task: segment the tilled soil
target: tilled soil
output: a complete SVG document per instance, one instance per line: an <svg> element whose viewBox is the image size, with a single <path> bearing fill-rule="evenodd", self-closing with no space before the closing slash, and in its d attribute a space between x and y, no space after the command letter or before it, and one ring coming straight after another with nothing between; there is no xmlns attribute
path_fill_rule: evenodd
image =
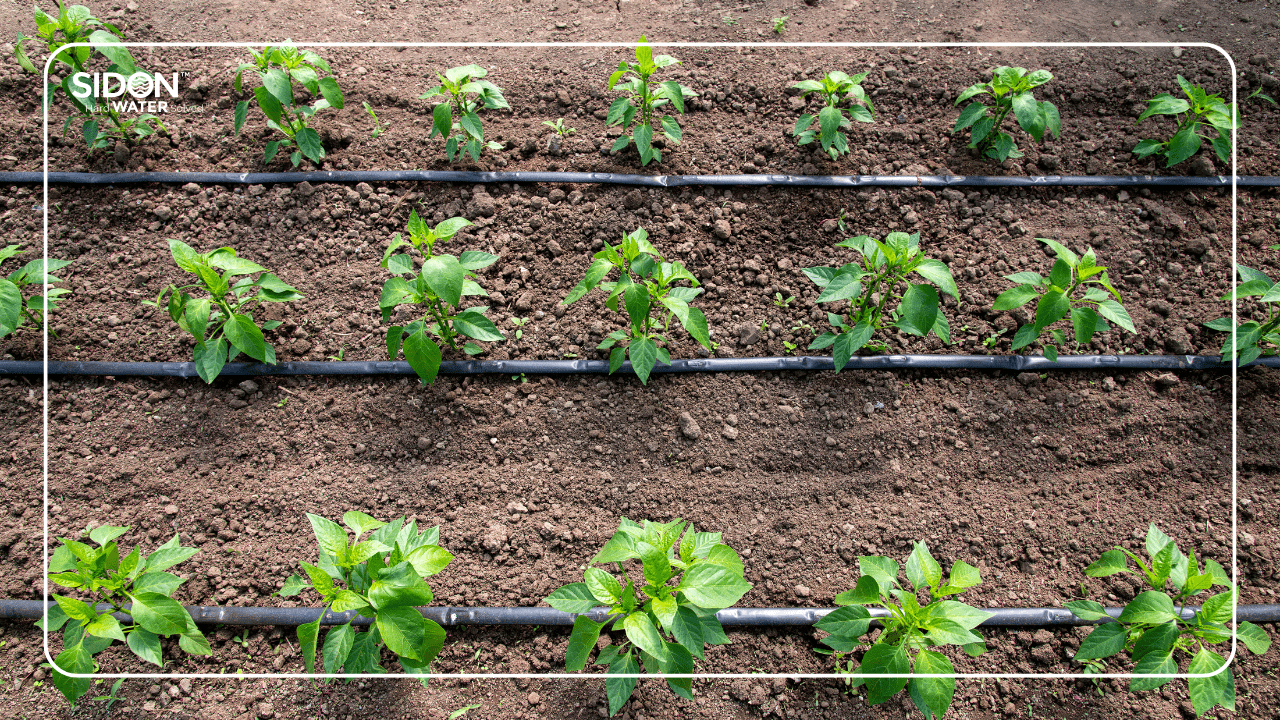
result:
<svg viewBox="0 0 1280 720"><path fill-rule="evenodd" d="M697 92L682 120L683 138L678 147L663 143L663 161L641 169L636 151L609 152L621 129L606 127L607 108L617 95L607 90L607 75L634 52L624 48L523 48L519 49L333 48L318 50L330 61L347 98L344 110L319 112L313 122L326 144L325 169L552 169L599 172L702 173L1048 175L1230 174L1206 143L1195 159L1169 169L1161 158L1138 159L1130 150L1143 138L1168 139L1177 123L1167 116L1134 123L1151 97L1166 92L1182 96L1174 79L1180 75L1230 99L1231 68L1220 52L1192 47L1173 58L1169 48L999 48L807 49L787 48L677 48L664 49L685 62L654 77L679 81ZM138 56L144 66L166 74L179 71L181 89L164 118L170 134L87 152L76 123L64 137L60 125L71 109L65 98L50 116L51 170L115 172L126 170L252 171L289 169L287 152L263 166L263 147L283 136L267 127L255 104L241 135L233 135L232 109L241 99L252 99L252 81L238 94L231 86L235 69L248 55L228 49L143 49ZM951 133L960 110L953 101L968 86L990 80L992 68L1002 65L1049 69L1056 78L1036 91L1038 98L1055 103L1062 117L1062 136L1038 145L1009 118L1005 124L1025 156L1000 164L967 150L968 135ZM483 112L486 139L503 144L502 150L448 163L441 138L429 139L432 107L440 100L417 97L439 83L434 72L474 62L487 67L489 79L503 88L511 109ZM877 109L876 121L849 129L850 155L834 162L816 145L798 147L791 133L798 117L822 107L818 96L803 98L791 85L836 70L870 73L863 85ZM0 93L26 112L6 121L15 140L0 169L41 169L42 137L37 94L40 80L10 60L0 68ZM1255 98L1241 104L1239 172L1248 175L1275 174L1280 112ZM1273 79L1268 63L1241 66L1240 98ZM541 122L559 118L577 131L562 139ZM377 124L361 107L368 102L384 130L373 138Z"/></svg>
<svg viewBox="0 0 1280 720"><path fill-rule="evenodd" d="M1150 520L1202 555L1230 562L1231 401L1228 373L1027 374L891 372L664 376L643 388L632 378L446 378L426 389L409 379L263 378L244 383L97 378L54 379L50 391L50 533L75 534L92 522L132 525L124 543L152 548L176 532L202 552L185 565L184 603L291 604L269 594L315 550L303 511L335 516L352 507L441 525L441 541L458 559L431 582L441 605L528 605L572 580L622 517L687 518L741 550L753 588L743 606L823 606L855 580L857 554L905 556L911 540L925 539L946 567L957 558L979 565L985 583L962 597L975 606L1051 606L1082 595L1119 605L1138 589L1124 578L1086 580L1081 569L1114 542L1133 547ZM852 232L921 231L924 248L949 262L963 293L946 307L957 345L886 336L894 352L985 352L982 341L1018 319L985 311L1011 271L1049 268L1035 236L1094 246L1117 280L1140 332L1101 334L1088 352L1213 354L1222 339L1200 325L1223 314L1230 273L1230 196L1220 192L1008 191L636 191L601 186L364 186L55 188L50 255L73 260L50 354L57 359L187 360L191 349L161 315L137 304L179 278L162 241L176 236L204 249L227 244L273 269L309 296L279 313L285 324L272 338L284 359L383 358L376 309L380 251L414 206L435 221L459 214L478 222L454 247L504 255L482 279L509 342L490 345L488 358L586 357L614 324L592 297L556 314L595 245L641 225L700 277L720 354L779 355L826 328L813 288L797 268L848 261L833 222L843 207ZM347 110L319 115L331 169L464 168L676 173L1125 174L1227 173L1204 150L1194 162L1168 170L1127 152L1168 122L1133 123L1147 96L1172 89L1177 72L1220 93L1230 89L1226 63L1214 50L1035 49L671 50L687 62L671 74L702 93L683 121L686 141L643 170L631 151L608 156L603 76L623 50L327 50L347 91ZM1165 6L1031 7L848 3L656 6L521 3L490 8L278 2L255 8L154 6L145 0L99 11L135 40L250 38L296 26L298 39L405 40L430 25L441 39L633 39L642 27L656 40L760 40L771 16L792 15L786 40L1207 40L1225 45L1242 69L1241 95L1262 85L1274 96L1275 12L1257 3ZM41 668L41 634L28 622L1 623L0 715L18 717L443 718L474 703L466 718L576 718L606 714L600 681L383 681L324 686L306 681L125 681L116 706L95 700L70 713ZM174 134L86 155L77 137L52 142L51 170L262 170L263 127L254 113L242 138L229 138L233 50L155 51L145 60L189 70L181 100L207 109L172 123ZM1254 368L1241 373L1238 483L1241 602L1274 602L1277 535L1276 371ZM679 701L658 681L643 681L620 718L918 717L905 696L873 709L832 681L696 680L697 701ZM971 156L951 133L955 93L1001 63L1050 68L1057 78L1043 92L1063 111L1064 137L1037 147L1014 130L1025 157L1001 167ZM0 522L5 597L41 596L41 389L26 378L0 379L8 512ZM1194 717L1183 681L1135 696L1122 681L960 681L950 717ZM516 111L485 114L486 132L505 146L478 163L445 164L440 140L425 140L428 70L477 59L490 65ZM867 71L879 122L850 130L854 153L836 163L795 146L789 130L803 108L785 86L835 68ZM451 628L439 671L555 672L562 667L567 628ZM709 672L826 672L814 630L735 631L698 666ZM206 628L216 652L207 663L166 647L169 671L301 671L291 628ZM989 655L952 657L960 671L1066 672L1084 630L1024 631L989 630ZM0 169L39 169L42 149L32 78L7 59L0 66L6 146ZM1274 191L1240 192L1240 262L1275 275L1280 216ZM1236 660L1237 716L1268 719L1280 698L1276 653ZM1243 104L1240 173L1275 174L1278 113L1257 100ZM41 200L27 187L0 190L11 243L40 244ZM104 670L150 671L115 647L99 656ZM28 332L6 341L5 354L39 358L39 338ZM555 149L541 121L562 117L578 131ZM373 104L387 130L376 139L360 102ZM31 34L30 17L3 16L0 28ZM678 339L672 356L693 357L697 346ZM516 342L511 317L532 318ZM1008 331L991 350L1008 353Z"/></svg>

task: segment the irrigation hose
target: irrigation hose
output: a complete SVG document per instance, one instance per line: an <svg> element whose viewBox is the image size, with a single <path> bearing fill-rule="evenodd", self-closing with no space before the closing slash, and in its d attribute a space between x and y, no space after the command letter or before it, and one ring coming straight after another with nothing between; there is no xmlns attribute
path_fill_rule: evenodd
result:
<svg viewBox="0 0 1280 720"><path fill-rule="evenodd" d="M1230 369L1215 356L1165 355L1150 356L1108 355L1060 356L1056 362L1039 356L928 355L887 355L850 358L845 370L957 369L998 370L1017 372L1046 372L1052 370L1092 370L1096 371L1147 370L1172 371ZM271 365L260 363L227 363L219 375L240 377L308 375L319 376L415 375L411 367L405 361L296 361ZM833 370L833 358L807 356L803 357L774 357L679 359L653 368L653 373L800 371ZM439 373L447 375L518 374L537 375L608 374L609 363L602 360L498 360L490 361L442 361ZM199 377L193 362L164 362L50 361L47 373L57 376ZM0 361L0 375L43 375L45 364L39 361ZM1280 357L1265 357L1248 364L1280 368ZM629 360L617 372L633 375Z"/></svg>
<svg viewBox="0 0 1280 720"><path fill-rule="evenodd" d="M419 607L422 616L446 627L473 625L541 626L572 626L576 615L550 608L532 607ZM297 626L312 622L321 614L321 608L246 607L229 606L187 606L186 610L198 624L216 624L240 626ZM800 627L812 625L835 608L732 608L718 611L717 618L725 627ZM986 608L994 616L981 624L986 627L1036 627L1089 625L1094 623L1080 619L1064 608ZM0 599L0 620L39 619L46 603L36 600ZM1237 606L1237 620L1258 623L1280 622L1280 603ZM372 620L353 611L340 613L326 612L321 625L342 625L350 621L356 625L366 625ZM606 620L606 608L601 607L584 614L598 622ZM1200 606L1183 607L1182 618L1191 620ZM869 608L872 617L885 617L889 612L878 608ZM1118 617L1123 608L1109 607L1105 609L1111 617ZM127 622L130 618L125 613L116 613L117 619ZM99 611L105 611L109 606L99 605Z"/></svg>
<svg viewBox="0 0 1280 720"><path fill-rule="evenodd" d="M246 184L295 183L343 183L417 181L477 184L502 183L559 183L608 184L664 188L698 186L863 188L868 187L914 187L931 188L966 187L1232 187L1231 176L1200 177L1135 175L1119 176L967 176L865 175L833 176L765 174L687 175L644 175L617 173L524 171L499 172L402 170L398 171L359 171L264 172L260 173L174 172L108 173L50 172L47 178L51 184L104 185L149 183ZM46 176L41 171L0 172L0 183L19 184L41 184ZM1280 176L1236 176L1235 185L1242 187L1280 187Z"/></svg>

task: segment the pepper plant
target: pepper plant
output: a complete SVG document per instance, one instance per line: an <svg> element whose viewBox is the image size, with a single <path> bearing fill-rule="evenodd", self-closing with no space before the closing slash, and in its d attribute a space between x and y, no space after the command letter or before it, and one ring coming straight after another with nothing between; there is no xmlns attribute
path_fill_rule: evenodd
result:
<svg viewBox="0 0 1280 720"><path fill-rule="evenodd" d="M304 296L258 264L237 256L235 249L224 247L200 254L180 240L168 239L171 254L178 267L197 276L200 282L179 286L171 285L161 291L155 301L143 301L144 305L167 309L172 320L196 339L193 357L197 373L209 385L220 375L225 364L242 352L256 361L276 365L276 354L273 346L265 340L263 333L279 326L281 321L270 321L258 326L251 313L262 302L291 302ZM211 296L207 298L192 297L186 290L200 287ZM249 276L260 273L256 280Z"/></svg>
<svg viewBox="0 0 1280 720"><path fill-rule="evenodd" d="M598 653L595 664L608 666L608 674L652 673L692 674L695 658L702 659L705 646L730 643L714 612L732 606L753 586L744 579L744 565L738 554L722 541L721 533L696 532L692 525L677 519L667 523L635 522L622 517L618 530L593 559L585 571L585 581L563 586L545 599L552 607L570 613L590 613L599 604L606 609L604 622L598 622L585 614L576 616L566 652L566 670L583 671L605 626L624 631L627 639L617 645L608 644ZM630 697L636 685L636 678L606 678L606 691L611 715L616 714ZM667 684L678 696L693 700L691 678L668 678ZM629 560L641 560L644 586L637 586L622 565ZM598 566L615 563L615 573Z"/></svg>
<svg viewBox="0 0 1280 720"><path fill-rule="evenodd" d="M92 687L92 678L70 677L64 673L90 674L96 671L94 656L118 639L145 662L164 667L161 637L178 636L178 646L190 655L212 655L212 648L184 607L171 597L184 580L166 570L196 555L199 549L181 546L178 534L145 557L137 546L123 556L116 540L131 528L103 525L88 532L92 545L62 537L49 562L49 580L62 587L71 589L87 599L54 594L55 605L50 607L38 626L49 633L63 628L62 651L54 658L53 683L73 706ZM121 622L113 613L128 613L131 619Z"/></svg>
<svg viewBox="0 0 1280 720"><path fill-rule="evenodd" d="M436 74L442 84L429 89L421 95L421 99L444 96L444 101L435 105L433 109L433 124L428 138L438 135L444 137L447 157L451 163L464 152L472 156L473 161L478 161L482 148L497 150L503 147L492 140L486 143L483 139L483 126L477 111L483 109L501 109L509 107L499 87L484 79L487 73L483 67L473 64L448 69L442 74Z"/></svg>
<svg viewBox="0 0 1280 720"><path fill-rule="evenodd" d="M822 289L816 303L849 300L849 308L844 314L828 313L828 320L836 329L819 335L809 346L809 350L832 347L836 372L840 371L856 351L866 345L876 331L891 327L922 337L932 332L946 343L950 342L949 325L940 307L938 289L958 299L958 290L947 264L927 257L919 249L919 233L888 233L883 242L862 234L836 243L836 247L852 248L862 256L861 262L848 263L838 268L824 267L804 268L803 272ZM928 283L911 283L907 278L913 273L923 276ZM907 289L899 295L899 285Z"/></svg>
<svg viewBox="0 0 1280 720"><path fill-rule="evenodd" d="M849 151L847 136L840 130L851 127L850 117L860 122L870 123L874 121L874 106L860 85L868 75L864 72L851 77L838 71L826 74L820 81L804 80L791 86L802 90L801 97L805 97L812 93L819 93L826 105L815 115L806 113L799 118L793 131L800 145L810 144L816 139L820 141L823 150L834 160ZM865 105L851 104L846 108L839 107L849 96ZM815 120L818 124L815 130L813 126Z"/></svg>
<svg viewBox="0 0 1280 720"><path fill-rule="evenodd" d="M1058 345L1068 345L1068 339L1064 330L1048 326L1070 315L1075 343L1079 345L1087 344L1095 333L1109 330L1108 319L1131 333L1135 332L1131 317L1123 306L1121 296L1109 282L1105 267L1097 265L1094 250L1090 247L1082 257L1055 241L1043 238L1036 238L1053 249L1057 258L1047 278L1029 270L1005 276L1019 285L1000 294L993 303L993 311L1000 312L1015 309L1032 301L1037 300L1034 322L1019 327L1013 338L1012 349L1016 351L1033 343L1048 329L1052 343L1044 344L1044 356L1054 362L1058 356Z"/></svg>
<svg viewBox="0 0 1280 720"><path fill-rule="evenodd" d="M267 126L282 133L286 139L268 142L264 152L264 164L270 163L280 150L295 149L290 155L291 166L298 167L303 156L317 165L326 154L319 135L307 122L317 111L327 108L342 109L345 105L343 95L328 63L315 53L287 44L262 48L261 52L250 49L253 62L241 64L236 71L233 84L236 93L242 92L242 77L246 70L258 74L261 86L253 88L254 98L267 119ZM239 134L247 118L249 100L237 102L234 113L234 133ZM294 82L305 88L315 101L309 105L300 103L295 96Z"/></svg>
<svg viewBox="0 0 1280 720"><path fill-rule="evenodd" d="M0 281L0 339L14 332L26 321L30 321L36 328L43 327L46 313L57 309L57 299L71 292L64 288L51 288L43 295L34 295L25 299L23 292L30 285L41 287L47 283L58 283L61 279L49 274L69 265L71 261L41 258L29 262ZM19 250L20 245L14 244L0 250L0 263L26 251Z"/></svg>
<svg viewBox="0 0 1280 720"><path fill-rule="evenodd" d="M506 338L485 315L489 306L475 306L459 310L463 297L489 294L474 280L475 272L496 262L499 256L480 251L463 251L460 257L434 253L435 243L448 241L462 228L473 224L461 217L450 218L431 228L413 210L407 224L408 241L397 232L392 238L380 264L396 276L385 281L379 303L384 322L388 322L394 310L401 304L421 305L427 311L423 318L404 326L394 325L388 329L387 346L389 357L394 360L403 348L406 360L424 384L432 384L438 372L442 358L442 349L433 337L451 349L458 349L458 340L462 337L483 341L500 341ZM417 250L423 258L420 270L416 269L412 257L406 254L394 254L397 250L409 246ZM479 345L468 341L460 349L473 356L484 351Z"/></svg>
<svg viewBox="0 0 1280 720"><path fill-rule="evenodd" d="M955 668L946 656L932 648L957 644L973 657L986 652L985 639L974 629L993 614L947 598L982 583L978 569L961 561L954 562L946 583L942 583L942 570L923 541L915 542L904 566L909 588L898 584L899 564L888 556L863 556L858 559L860 575L855 588L840 594L833 601L843 607L823 617L814 626L831 634L821 640L836 658L837 672L868 676L847 679L850 690L865 685L870 706L885 702L906 687L913 703L928 718L941 718L950 706L955 687L955 678L904 677L913 674L953 674ZM888 617L874 618L884 627L859 660L843 660L861 646L873 619L866 607L875 605L888 611ZM928 601L921 606L917 595L927 589ZM904 675L898 678L876 678L886 674Z"/></svg>
<svg viewBox="0 0 1280 720"><path fill-rule="evenodd" d="M1204 324L1210 329L1230 333L1220 351L1223 363L1235 360L1239 365L1244 365L1262 356L1275 356L1280 345L1280 283L1274 283L1264 272L1237 264L1237 271L1242 281L1235 289L1222 297L1222 301L1233 302L1250 297L1258 297L1266 312L1264 321L1248 320L1234 327L1230 316L1224 317ZM1271 249L1280 249L1279 245Z"/></svg>
<svg viewBox="0 0 1280 720"><path fill-rule="evenodd" d="M1050 101L1036 101L1032 90L1052 80L1053 75L1044 69L1029 73L1023 68L1001 66L994 69L991 81L970 86L958 96L955 105L983 94L990 95L995 104L989 107L981 100L974 100L961 111L952 133L970 129L970 148L978 148L985 156L1001 162L1008 158L1023 157L1012 137L1001 128L1010 111L1014 114L1017 124L1037 142L1041 142L1046 131L1056 138L1060 136L1061 124L1058 109Z"/></svg>
<svg viewBox="0 0 1280 720"><path fill-rule="evenodd" d="M1193 156L1201 149L1203 139L1208 139L1219 160L1225 164L1231 163L1231 131L1239 126L1239 114L1234 105L1225 102L1221 96L1207 93L1202 86L1192 84L1179 74L1176 81L1187 99L1181 99L1164 92L1149 100L1147 109L1138 117L1137 124L1155 115L1171 115L1177 117L1175 132L1168 140L1142 139L1131 151L1140 158L1161 154L1166 160L1166 167L1171 167ZM1200 130L1213 128L1215 136L1202 135Z"/></svg>
<svg viewBox="0 0 1280 720"><path fill-rule="evenodd" d="M1159 688L1174 678L1140 677L1146 675L1179 673L1180 660L1190 657L1187 674L1212 673L1227 664L1225 658L1207 647L1231 641L1232 631L1225 623L1232 621L1235 590L1228 575L1218 562L1205 558L1203 573L1193 551L1185 556L1171 539L1151 523L1145 538L1146 561L1136 554L1119 546L1107 551L1084 571L1088 577L1105 577L1120 573L1132 573L1127 561L1133 560L1150 589L1135 596L1113 621L1101 604L1086 599L1064 603L1075 616L1087 621L1101 621L1082 642L1073 659L1085 664L1089 674L1105 671L1107 658L1127 653L1134 663L1129 690L1136 692ZM1189 693L1197 718L1219 705L1229 711L1235 711L1234 672L1228 667L1214 677L1188 678ZM1248 622L1239 622L1235 634L1252 654L1264 654L1271 644L1264 630ZM1208 596L1189 621L1183 616L1188 599L1222 586L1227 590Z"/></svg>
<svg viewBox="0 0 1280 720"><path fill-rule="evenodd" d="M643 34L636 48L636 64L622 60L608 82L608 90L623 92L623 97L616 98L608 109L606 120L607 126L621 126L624 132L613 144L611 151L621 151L634 142L644 167L651 161L661 162L661 151L652 145L654 131L653 122L657 119L664 137L675 144L679 144L683 136L680 124L674 116L660 114L657 110L669 103L680 114L685 113L685 98L698 96L692 89L675 81L658 82L652 78L660 68L682 64L673 57L665 55L654 56Z"/></svg>
<svg viewBox="0 0 1280 720"><path fill-rule="evenodd" d="M454 557L438 545L439 526L419 531L415 522L405 524L402 517L388 524L359 511L349 511L343 514L343 523L354 535L349 538L346 529L322 516L306 513L319 545L317 565L300 561L308 579L291 574L278 594L288 598L310 587L320 595L325 610L337 613L351 611L372 620L369 630L361 633L351 621L329 630L321 647L318 634L324 613L314 621L298 627L298 636L307 673L314 672L316 655L320 653L325 673L384 673L379 656L383 645L396 654L405 673L423 675L442 648L446 634L440 625L423 617L416 608L430 603L434 597L424 578L441 572ZM371 533L364 541L359 540L367 532Z"/></svg>
<svg viewBox="0 0 1280 720"><path fill-rule="evenodd" d="M672 328L672 317L676 318L692 338L708 350L712 349L706 318L702 311L688 304L702 292L696 277L679 262L667 262L649 241L647 231L639 227L615 247L605 243L603 249L596 253L584 277L562 301L563 305L573 304L597 286L608 293L606 307L629 317L629 329L611 332L596 349L610 350L609 361L611 374L620 368L625 358L630 357L633 370L645 385L656 363L670 364L670 353L657 342L671 342L660 332ZM614 268L620 271L620 280L601 282ZM665 320L652 317L655 309L667 311ZM690 287L674 286L680 279L689 282Z"/></svg>
<svg viewBox="0 0 1280 720"><path fill-rule="evenodd" d="M119 107L128 103L101 102L83 89L77 88L74 80L78 73L115 73L127 79L140 71L128 49L120 44L123 35L118 28L95 17L86 6L59 3L57 16L47 14L35 5L33 13L37 29L36 37L28 37L20 33L14 46L14 58L25 71L41 74L23 47L28 41L43 44L47 53L56 55L49 72L63 74L61 83L49 83L45 89L46 108L60 90L75 110L77 116L68 116L63 125L63 138L74 120L80 119L82 136L90 150L108 146L113 139L130 140L143 138L167 129L157 116L145 112L129 119L121 115ZM95 51L110 64L104 68L93 68L91 63ZM92 43L92 47L62 48L72 43ZM79 89L83 97L77 97L72 89Z"/></svg>

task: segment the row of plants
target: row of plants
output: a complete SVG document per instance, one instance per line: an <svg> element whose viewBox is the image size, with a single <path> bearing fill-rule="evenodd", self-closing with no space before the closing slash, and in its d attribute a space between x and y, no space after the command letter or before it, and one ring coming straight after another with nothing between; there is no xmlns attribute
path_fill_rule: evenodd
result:
<svg viewBox="0 0 1280 720"><path fill-rule="evenodd" d="M576 615L564 658L567 671L581 672L592 659L610 675L692 673L709 646L730 643L715 613L736 604L753 586L744 579L744 563L718 532L700 532L680 518L664 523L621 519L617 532L587 564L583 581L563 586L544 599L552 607ZM277 595L288 597L314 590L326 611L355 613L366 620L364 631L352 621L330 628L321 642L320 619L298 627L297 634L307 673L385 674L379 655L383 647L396 655L404 674L423 675L444 646L447 631L418 612L434 598L425 578L441 573L455 557L439 545L439 527L423 529L401 518L387 524L359 511L348 511L339 523L307 513L318 544L317 563L299 562L306 576L290 575ZM860 556L855 587L834 597L837 608L815 624L827 634L817 652L831 656L851 693L865 686L867 703L880 704L904 689L926 718L943 717L952 702L955 678L916 676L955 674L953 662L937 648L955 645L974 658L986 652L985 640L976 628L993 615L951 598L982 583L978 568L957 559L946 576L924 542L915 542L903 565L886 556ZM95 655L119 640L145 662L164 667L160 637L177 637L180 650L192 655L212 655L212 647L183 607L171 597L184 580L167 570L193 557L199 550L181 546L177 535L145 557L137 546L123 554L116 541L129 527L101 526L88 531L89 544L62 537L50 561L49 580L84 597L57 594L39 627L64 633L53 671L54 683L73 705L89 690L91 680L63 674L96 672ZM1132 572L1131 559L1150 589L1137 594L1113 620L1096 601L1084 599L1063 603L1077 618L1098 623L1073 655L1088 675L1107 671L1107 658L1127 655L1132 664L1131 691L1153 690L1173 679L1145 676L1177 673L1185 659L1187 674L1213 673L1226 661L1209 647L1231 641L1235 587L1216 561L1185 553L1152 523L1145 538L1146 558L1118 546L1084 569L1089 578ZM1229 668L1214 676L1187 680L1197 717L1217 706L1234 711L1234 675ZM606 677L609 712L615 715L632 695L637 678ZM1234 633L1254 654L1266 653L1271 640L1260 627L1240 621ZM668 678L667 683L675 694L693 700L691 678ZM1187 602L1210 592L1190 619L1183 616ZM618 642L598 643L605 630L623 633ZM606 619L597 622L587 614L602 609ZM873 618L869 608L881 608L888 615ZM130 620L121 623L116 612L128 612Z"/></svg>
<svg viewBox="0 0 1280 720"><path fill-rule="evenodd" d="M495 254L467 249L456 255L436 251L471 222L456 216L431 227L413 211L404 234L393 234L380 264L393 276L385 281L377 303L387 328L386 351L391 360L403 356L425 385L434 382L446 349L472 355L485 352L478 342L498 342L507 338L487 315L488 307L467 299L487 296L477 273L501 259ZM889 345L872 339L891 328L920 338L932 334L949 345L950 332L940 293L959 299L959 291L947 264L922 252L919 233L893 232L881 240L860 234L835 244L855 251L856 259L839 267L804 267L803 272L821 291L817 303L848 303L841 312L827 312L831 329L815 337L808 350L831 348L838 373L859 350L886 352ZM628 360L644 385L656 365L671 363L669 334L678 323L696 343L714 352L706 315L692 304L703 291L696 277L680 262L666 260L641 227L595 253L583 278L561 302L571 305L597 289L606 293L605 307L626 317L627 328L609 333L596 349L608 352L610 374ZM263 333L279 327L279 320L259 324L252 314L264 303L290 302L303 297L293 286L226 246L201 254L180 240L169 239L170 252L178 268L196 276L190 284L168 286L143 304L167 311L172 320L195 340L193 359L199 376L209 384L240 354L263 363L276 364L276 352ZM1033 319L1018 328L1011 341L1014 352L1038 344L1044 356L1055 362L1061 349L1078 349L1115 324L1132 334L1134 323L1091 247L1081 256L1054 240L1037 238L1055 253L1055 261L1047 277L1028 270L1005 276L1016 285L1000 294L990 308L996 312L1012 311L1034 302ZM1229 335L1220 351L1223 362L1247 363L1280 349L1280 284L1259 270L1237 265L1240 284L1220 299L1229 303L1255 296L1266 313L1265 320L1248 319L1236 326L1227 316L1204 324ZM0 338L27 322L39 327L65 289L24 297L23 288L59 282L50 272L70 264L61 260L34 260L0 280ZM18 244L0 250L0 263L20 252Z"/></svg>
<svg viewBox="0 0 1280 720"><path fill-rule="evenodd" d="M42 43L66 75L59 84L49 83L47 97L61 91L80 118L83 136L90 149L104 147L114 139L128 140L167 131L159 118L146 112L132 119L121 116L121 103L101 103L85 94L74 78L89 71L93 50L109 62L106 72L121 78L122 95L129 77L141 71L128 49L120 45L122 34L81 5L60 6L56 17L35 8L36 38L19 35L14 52L19 63L30 72L38 72L23 46L28 40ZM232 118L235 135L241 132L253 103L262 111L267 126L284 137L266 144L263 162L268 163L284 149L295 167L305 158L316 164L326 155L320 136L308 122L321 109L343 110L345 99L329 64L316 53L286 44L256 50L234 72L233 90L243 94L245 74L256 76L261 84L252 88L253 99L238 101ZM1046 135L1061 136L1061 116L1052 102L1035 99L1034 90L1054 79L1049 71L1002 66L994 69L991 80L964 89L954 104L966 103L951 132L969 131L969 147L998 162L1022 156L1012 135L1005 130L1005 119L1012 114L1018 126L1038 144ZM643 34L636 48L635 62L621 61L607 81L607 90L621 94L608 108L606 123L624 130L611 149L618 152L634 145L642 166L662 160L662 150L653 142L657 134L676 146L684 137L677 115L685 114L686 102L698 93L676 81L656 79L660 70L681 63L669 55L654 55ZM1236 107L1179 75L1176 81L1186 100L1162 93L1152 98L1137 122L1159 115L1176 117L1174 133L1165 140L1143 139L1131 151L1140 158L1160 154L1170 167L1191 158L1207 139L1222 163L1231 163L1230 131L1240 126ZM510 108L500 87L488 80L486 70L475 64L450 68L438 74L440 84L421 94L420 99L443 99L433 106L430 138L442 136L450 163L466 154L477 162L483 150L503 147L485 139L480 111ZM815 93L824 105L817 113L803 113L792 131L800 146L817 142L833 161L850 151L846 130L855 122L873 123L876 109L861 84L868 75L834 71L817 80L804 80L793 85L803 98ZM556 132L566 134L574 129L547 121ZM73 42L90 42L93 46L61 50ZM1259 90L1251 96L1276 104ZM74 118L67 117L64 136ZM377 120L372 106L364 107Z"/></svg>

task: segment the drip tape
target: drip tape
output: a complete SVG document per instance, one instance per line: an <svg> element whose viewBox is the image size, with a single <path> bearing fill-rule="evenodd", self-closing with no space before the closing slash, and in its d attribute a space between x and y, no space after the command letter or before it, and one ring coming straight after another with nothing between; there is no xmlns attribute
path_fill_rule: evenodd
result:
<svg viewBox="0 0 1280 720"><path fill-rule="evenodd" d="M543 607L419 607L422 616L446 627L473 625L536 626L573 626L575 614ZM187 606L186 610L197 623L243 626L296 626L313 622L322 612L321 608L242 607L232 606ZM717 619L726 627L781 626L810 626L835 608L731 608L717 612ZM1068 610L1061 608L986 608L994 616L981 624L986 627L1035 627L1091 625L1095 623L1077 618ZM0 599L0 620L39 619L46 602L36 600ZM1280 622L1280 604L1242 605L1237 606L1237 620L1258 623ZM340 613L326 612L320 624L329 626L346 624L367 625L372 621L353 610ZM606 608L601 607L583 614L598 622L606 620ZM1181 612L1182 619L1191 620L1200 606L1186 605ZM887 617L889 612L880 608L868 608L873 617ZM1123 608L1109 607L1105 609L1111 617L1118 617ZM125 613L115 613L116 618L124 622L131 621ZM99 613L108 610L110 606L98 605Z"/></svg>
<svg viewBox="0 0 1280 720"><path fill-rule="evenodd" d="M407 181L479 184L502 183L555 183L608 184L666 188L692 186L787 187L829 187L833 188L892 187L944 188L951 187L1232 187L1231 176L1200 177L1135 175L1119 176L961 176L870 175L824 176L768 174L684 175L644 175L617 173L528 171L495 172L403 170L399 171L323 171L246 173L178 172L106 173L50 172L47 177L51 184L102 185L157 183L238 184L391 182ZM0 183L41 184L46 175L40 171L0 172ZM1236 185L1243 187L1280 187L1280 176L1235 176Z"/></svg>
<svg viewBox="0 0 1280 720"><path fill-rule="evenodd" d="M1060 356L1057 362L1038 356L930 355L887 355L850 358L845 370L962 369L1025 372L1045 372L1053 370L1092 370L1097 371L1142 370L1181 371L1231 369L1216 356L1166 355L1149 356L1107 355ZM363 376L378 375L411 376L415 374L406 361L297 361L271 365L260 363L227 363L219 376L241 377L310 375L319 376ZM775 357L676 359L668 366L656 365L653 374L710 372L815 371L835 369L832 357L805 356L801 357ZM608 374L609 364L606 360L532 360L442 361L440 375L520 374L541 375ZM114 376L198 378L194 362L161 362L53 361L48 363L49 376ZM0 375L43 375L45 364L39 361L0 361ZM1280 357L1266 357L1247 364L1280 368ZM628 360L617 373L634 374Z"/></svg>

